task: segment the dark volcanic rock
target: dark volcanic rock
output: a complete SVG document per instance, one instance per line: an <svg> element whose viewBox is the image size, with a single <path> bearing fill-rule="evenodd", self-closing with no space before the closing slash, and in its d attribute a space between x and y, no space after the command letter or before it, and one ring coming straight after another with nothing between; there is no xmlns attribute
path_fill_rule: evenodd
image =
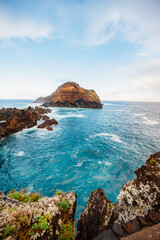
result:
<svg viewBox="0 0 160 240"><path fill-rule="evenodd" d="M51 126L59 123L53 118L54 119L49 119L42 123L43 124L38 125L38 128L47 128L48 130L52 130Z"/></svg>
<svg viewBox="0 0 160 240"><path fill-rule="evenodd" d="M105 195L102 189L97 189L96 191L92 192L87 205L78 222L78 226L77 240L83 239L86 240L90 240L95 237L96 240L105 239L114 239L124 237L139 232L142 228L160 223L160 152L157 152L148 159L145 164L140 167L136 172L137 178L124 184L117 199L118 199L116 206L106 199ZM145 239L145 234L144 237L140 239ZM126 239L133 239L128 237Z"/></svg>
<svg viewBox="0 0 160 240"><path fill-rule="evenodd" d="M102 189L100 188L90 193L91 194L88 203L84 211L81 215L77 225L77 234L76 239L79 240L88 240L92 239L108 227L112 212L114 208L113 204L107 199Z"/></svg>
<svg viewBox="0 0 160 240"><path fill-rule="evenodd" d="M94 90L87 90L80 87L77 83L71 82L67 82L62 85L53 93L49 96L44 98L41 97L36 100L35 102L43 103L43 106L48 107L52 106L53 107L66 107L75 108L73 107L82 108L102 108L102 105L100 100L98 96Z"/></svg>
<svg viewBox="0 0 160 240"><path fill-rule="evenodd" d="M14 108L0 109L0 139L4 137L8 136L19 131L20 131L25 128L29 128L33 127L37 125L37 120L41 119L43 113L44 114L48 113L52 110L49 109L45 109L41 107L35 107L35 109L31 107L26 108L28 109L20 109Z"/></svg>

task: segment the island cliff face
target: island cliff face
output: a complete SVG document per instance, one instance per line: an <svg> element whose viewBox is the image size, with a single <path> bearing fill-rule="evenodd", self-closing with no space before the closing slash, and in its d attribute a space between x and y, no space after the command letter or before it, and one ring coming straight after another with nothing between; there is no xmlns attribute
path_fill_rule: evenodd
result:
<svg viewBox="0 0 160 240"><path fill-rule="evenodd" d="M43 97L38 98L35 102L36 103L43 103L43 106L48 107L68 107L87 108L102 108L102 104L99 97L94 90L88 90L80 87L77 83L73 82L67 82L58 87L56 91L47 97L41 98Z"/></svg>

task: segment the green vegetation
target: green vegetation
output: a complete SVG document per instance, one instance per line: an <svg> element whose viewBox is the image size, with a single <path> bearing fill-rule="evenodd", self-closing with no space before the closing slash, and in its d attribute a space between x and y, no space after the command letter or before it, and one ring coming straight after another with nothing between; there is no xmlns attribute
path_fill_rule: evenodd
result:
<svg viewBox="0 0 160 240"><path fill-rule="evenodd" d="M117 206L113 203L107 203L107 208L115 207Z"/></svg>
<svg viewBox="0 0 160 240"><path fill-rule="evenodd" d="M14 208L10 208L9 211L10 212L14 212L12 211L16 210L16 207L12 207Z"/></svg>
<svg viewBox="0 0 160 240"><path fill-rule="evenodd" d="M34 233L40 230L46 230L53 231L52 226L51 227L48 221L50 221L52 218L53 217L49 214L45 215L47 216L43 216L37 217L35 218L35 222L32 227L30 231L29 230L29 235L34 235Z"/></svg>
<svg viewBox="0 0 160 240"><path fill-rule="evenodd" d="M61 201L57 203L57 205L61 211L67 211L69 208L69 202L66 200L61 200Z"/></svg>
<svg viewBox="0 0 160 240"><path fill-rule="evenodd" d="M60 196L61 194L62 196L62 191L61 190L57 190L55 194L56 195Z"/></svg>
<svg viewBox="0 0 160 240"><path fill-rule="evenodd" d="M60 227L60 232L58 238L58 240L74 240L74 228L72 224L73 223L69 223L67 224L62 224L61 229Z"/></svg>
<svg viewBox="0 0 160 240"><path fill-rule="evenodd" d="M11 235L15 232L15 228L11 225L13 224L9 224L9 225L5 227L3 235L3 239L4 239Z"/></svg>
<svg viewBox="0 0 160 240"><path fill-rule="evenodd" d="M22 189L24 190L20 191L19 192L13 189L7 196L13 199L15 199L21 202L37 202L41 196L40 192L36 193L29 193L25 190L27 189Z"/></svg>
<svg viewBox="0 0 160 240"><path fill-rule="evenodd" d="M0 206L0 211L2 211L4 209L3 206Z"/></svg>
<svg viewBox="0 0 160 240"><path fill-rule="evenodd" d="M152 158L150 161L150 162L152 165L156 165L157 162L156 159Z"/></svg>

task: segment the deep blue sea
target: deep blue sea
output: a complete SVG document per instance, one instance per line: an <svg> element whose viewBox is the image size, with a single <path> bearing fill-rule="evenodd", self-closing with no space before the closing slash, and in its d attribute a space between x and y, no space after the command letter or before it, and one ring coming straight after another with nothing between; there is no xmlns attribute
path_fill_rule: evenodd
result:
<svg viewBox="0 0 160 240"><path fill-rule="evenodd" d="M59 189L66 192L73 191L77 193L78 197L76 216L76 220L84 209L91 191L101 187L105 192L108 199L115 202L123 184L130 180L135 178L134 171L144 163L150 154L160 151L160 103L130 102L104 102L103 109L94 110L86 109L52 108L52 113L48 115L55 118L60 123L50 132L45 129L38 129L35 127L14 134L0 142L0 190L5 193L12 189L20 190L24 187L31 191L37 191L42 188L43 195L47 196L51 196ZM0 100L0 108L5 107L12 107L23 108L28 106L33 101L25 100Z"/></svg>

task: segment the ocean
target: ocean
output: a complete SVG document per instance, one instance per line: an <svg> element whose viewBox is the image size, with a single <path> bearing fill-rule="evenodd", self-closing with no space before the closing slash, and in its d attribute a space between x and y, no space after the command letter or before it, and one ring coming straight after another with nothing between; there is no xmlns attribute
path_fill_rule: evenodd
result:
<svg viewBox="0 0 160 240"><path fill-rule="evenodd" d="M113 102L109 101L104 103L103 109L89 109L51 108L53 112L47 115L51 118L55 118L59 123L51 132L44 129L38 129L36 126L30 129L26 129L0 141L0 191L6 193L13 189L20 190L24 187L31 191L39 191L42 187L42 195L52 197L58 189L66 192L73 191L77 193L77 199L76 222L86 205L91 191L99 188L103 189L108 199L116 203L119 192L124 183L135 178L134 171L142 165L148 159L150 155L160 150L160 103L134 102ZM25 108L30 105L35 106L31 100L0 100L0 108L5 107L10 107Z"/></svg>

